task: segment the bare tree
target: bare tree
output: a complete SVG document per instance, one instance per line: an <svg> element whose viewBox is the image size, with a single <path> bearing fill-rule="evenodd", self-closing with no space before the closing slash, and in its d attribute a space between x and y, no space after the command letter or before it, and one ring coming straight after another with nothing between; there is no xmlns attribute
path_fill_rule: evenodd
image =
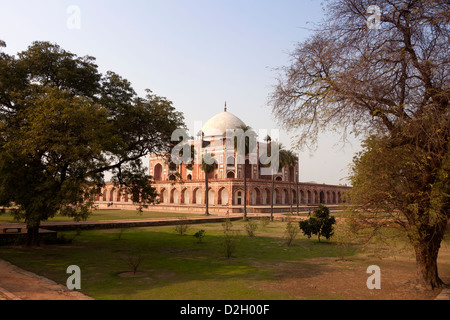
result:
<svg viewBox="0 0 450 320"><path fill-rule="evenodd" d="M432 288L443 285L437 273L437 256L442 238L447 226L450 211L449 186L450 159L449 150L450 122L449 118L450 74L449 36L450 2L443 0L334 0L329 3L325 20L317 26L311 38L299 44L291 55L291 65L280 69L280 77L271 97L272 111L285 128L300 129L298 137L298 147L316 147L318 133L322 130L340 130L344 142L349 132L365 139L365 150L356 157L352 171L353 189L350 200L376 212L383 212L405 229L415 249L419 278ZM379 28L373 28L368 22L372 19L379 19ZM376 177L377 184L367 180Z"/></svg>

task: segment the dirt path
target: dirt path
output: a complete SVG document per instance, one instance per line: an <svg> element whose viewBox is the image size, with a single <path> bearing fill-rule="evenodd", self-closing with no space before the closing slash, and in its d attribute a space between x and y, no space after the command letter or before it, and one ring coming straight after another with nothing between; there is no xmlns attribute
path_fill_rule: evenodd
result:
<svg viewBox="0 0 450 320"><path fill-rule="evenodd" d="M288 293L296 299L311 299L328 300L332 299L349 300L449 300L448 290L428 290L416 283L415 278L415 265L404 261L382 260L376 261L382 272L381 290L368 290L366 282L368 277L367 266L373 264L368 260L354 258L350 260L337 260L333 257L327 258L309 258L307 262L297 263L281 263L277 266L278 272L274 279L263 283L260 289L272 291L280 291Z"/></svg>
<svg viewBox="0 0 450 320"><path fill-rule="evenodd" d="M93 299L75 291L71 291L64 286L58 284L50 280L19 268L6 261L0 259L0 300L91 300Z"/></svg>

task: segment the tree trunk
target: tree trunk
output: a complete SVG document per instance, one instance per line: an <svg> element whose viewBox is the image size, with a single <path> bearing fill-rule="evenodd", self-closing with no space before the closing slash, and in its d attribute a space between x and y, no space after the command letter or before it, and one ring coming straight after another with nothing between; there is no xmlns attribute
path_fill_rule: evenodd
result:
<svg viewBox="0 0 450 320"><path fill-rule="evenodd" d="M273 221L273 212L274 198L273 200L274 196L274 174L272 174L272 180L271 201L271 211L270 220Z"/></svg>
<svg viewBox="0 0 450 320"><path fill-rule="evenodd" d="M208 216L209 216L209 198L208 181L208 174L205 170L205 181L206 185L205 198L205 202L206 208L205 215Z"/></svg>
<svg viewBox="0 0 450 320"><path fill-rule="evenodd" d="M291 172L291 168L289 168L289 195L290 209L290 213L292 216L293 212L292 195L292 187Z"/></svg>
<svg viewBox="0 0 450 320"><path fill-rule="evenodd" d="M28 226L27 224L27 244L26 242L27 247L40 246L39 231L39 224L36 226L30 225Z"/></svg>
<svg viewBox="0 0 450 320"><path fill-rule="evenodd" d="M442 236L433 237L430 241L418 241L414 242L414 248L416 257L416 261L417 279L429 289L434 289L442 287L444 285L443 281L439 278L437 264L437 260Z"/></svg>
<svg viewBox="0 0 450 320"><path fill-rule="evenodd" d="M247 221L247 174L246 169L247 171L247 165L245 160L244 162L244 220Z"/></svg>
<svg viewBox="0 0 450 320"><path fill-rule="evenodd" d="M297 215L299 215L299 203L300 199L298 185L298 175L295 176L296 190L296 203L297 211Z"/></svg>

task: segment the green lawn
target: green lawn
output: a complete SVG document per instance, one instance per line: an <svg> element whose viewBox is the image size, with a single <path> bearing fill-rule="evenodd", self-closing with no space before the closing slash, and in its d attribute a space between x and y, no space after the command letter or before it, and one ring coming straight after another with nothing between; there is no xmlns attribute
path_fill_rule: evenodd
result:
<svg viewBox="0 0 450 320"><path fill-rule="evenodd" d="M89 216L88 221L111 220L134 219L147 219L151 218L172 217L180 217L199 216L202 214L182 213L154 212L144 211L142 213L138 213L137 210L114 210L103 209L99 210L93 210L91 215ZM14 218L7 209L4 213L0 213L0 221L11 222L15 222ZM48 220L49 221L74 221L71 218L63 216L57 216Z"/></svg>
<svg viewBox="0 0 450 320"><path fill-rule="evenodd" d="M275 221L264 227L260 220L254 237L248 237L246 230L247 221L232 221L233 229L238 232L232 257L227 259L224 250L225 237L222 223L210 223L190 225L185 235L179 235L173 226L83 231L78 236L76 232L59 232L59 244L44 244L38 248L28 248L21 246L0 246L0 257L20 267L65 285L69 276L66 272L68 265L78 265L81 270L81 292L96 299L105 300L121 299L144 300L223 300L232 299L279 300L296 299L294 291L281 289L276 283L281 278L285 286L290 280L301 279L303 288L310 289L308 278L323 274L327 281L339 281L343 271L348 278L350 270L357 273L341 284L341 288L329 293L328 284L321 291L303 295L305 299L335 299L357 296L371 297L365 287L366 266L386 262L384 270L388 270L390 261L403 261L404 254L408 255L407 262L394 270L401 270L405 266L414 266L414 261L409 257L412 252L405 235L396 228L385 229L382 239L373 238L371 246L365 246L364 242L369 236L363 232L358 238L348 238L345 224L336 225L335 236L329 241L318 242L316 237L309 239L299 232L291 246L286 246L285 233L287 222ZM450 279L450 242L447 236L440 251L440 272L445 278ZM98 212L90 218L98 220L141 217L133 211L110 210ZM143 259L137 270L137 274L132 277L130 261L139 257ZM200 244L193 235L202 228L207 233ZM168 214L143 212L143 217L181 216ZM356 281L362 282L358 293L344 293L355 286ZM382 294L389 294L389 290L382 290Z"/></svg>
<svg viewBox="0 0 450 320"><path fill-rule="evenodd" d="M233 222L233 228L239 232L232 257L226 258L223 248L224 239L223 226L219 223L203 224L190 226L186 235L181 236L175 232L175 227L154 227L117 230L83 231L79 236L74 232L58 233L74 240L68 244L46 245L37 249L29 249L18 246L0 247L0 257L28 270L49 278L64 285L68 276L65 271L69 265L78 265L81 269L81 280L82 292L96 299L213 299L289 299L293 297L282 291L262 289L264 282L276 278L278 264L300 264L309 258L322 257L337 257L340 253L334 241L318 243L315 239L309 239L299 234L292 245L288 247L283 239L286 222L273 222L264 228L260 223L254 237L249 237L245 230L246 221ZM122 273L132 271L129 264L130 258L144 257L135 277L124 277ZM206 235L200 244L193 235L200 229L206 230ZM353 254L350 249L346 254Z"/></svg>

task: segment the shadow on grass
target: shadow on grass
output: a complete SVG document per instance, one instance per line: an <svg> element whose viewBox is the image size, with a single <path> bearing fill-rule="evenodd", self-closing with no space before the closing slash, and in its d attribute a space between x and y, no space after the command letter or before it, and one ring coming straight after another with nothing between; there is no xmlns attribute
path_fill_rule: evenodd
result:
<svg viewBox="0 0 450 320"><path fill-rule="evenodd" d="M280 231L273 229L275 235L269 236L271 230L266 231L263 236L248 237L241 228L241 234L236 237L235 250L230 258L226 258L223 246L224 236L220 227L205 224L190 228L187 235L179 235L169 227L140 228L116 230L83 231L78 237L72 232L62 233L67 237L75 236L71 244L45 246L35 249L28 249L20 247L0 247L0 256L12 263L65 285L67 279L66 268L70 265L79 265L82 275L82 292L96 299L290 299L289 295L279 292L259 289L258 283L277 279L287 272L296 272L297 277L306 278L330 271L327 264L309 263L308 259L327 257L340 257L336 243L327 241L319 242L299 236L291 246L287 247ZM137 270L137 276L124 277L120 275L131 270L127 257L142 257L142 261ZM206 236L199 244L193 235L197 229L206 229ZM356 252L352 248L344 256L350 256Z"/></svg>

